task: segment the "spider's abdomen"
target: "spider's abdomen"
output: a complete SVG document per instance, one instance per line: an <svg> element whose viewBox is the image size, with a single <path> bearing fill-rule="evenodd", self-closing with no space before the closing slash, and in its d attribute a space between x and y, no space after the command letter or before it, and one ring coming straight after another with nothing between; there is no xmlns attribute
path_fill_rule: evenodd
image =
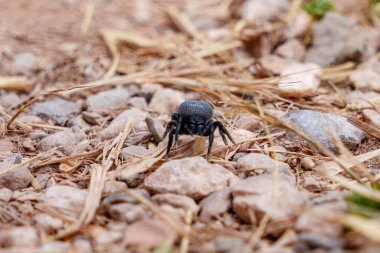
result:
<svg viewBox="0 0 380 253"><path fill-rule="evenodd" d="M187 100L180 104L178 110L178 114L186 118L190 118L194 117L199 118L203 118L205 122L212 118L213 114L213 109L211 105L205 102L192 100Z"/></svg>

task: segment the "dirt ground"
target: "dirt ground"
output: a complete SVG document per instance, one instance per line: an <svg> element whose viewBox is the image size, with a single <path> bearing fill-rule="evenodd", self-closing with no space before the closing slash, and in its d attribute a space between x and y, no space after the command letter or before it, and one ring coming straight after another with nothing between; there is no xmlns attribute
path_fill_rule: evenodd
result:
<svg viewBox="0 0 380 253"><path fill-rule="evenodd" d="M62 0L0 1L0 252L163 252L285 253L290 252L380 252L380 173L380 2L367 0L331 1L319 0L308 1L288 0L162 0ZM205 132L205 137L180 134L178 143L167 153L168 137L162 138L169 121L184 100L203 100L213 106L215 126L225 126L231 138L216 130L211 156L206 155L210 132ZM191 132L190 120L200 119L201 127L211 119L198 114L198 109L192 109L193 116L182 120L181 132ZM166 130L173 132L180 126L177 122Z"/></svg>

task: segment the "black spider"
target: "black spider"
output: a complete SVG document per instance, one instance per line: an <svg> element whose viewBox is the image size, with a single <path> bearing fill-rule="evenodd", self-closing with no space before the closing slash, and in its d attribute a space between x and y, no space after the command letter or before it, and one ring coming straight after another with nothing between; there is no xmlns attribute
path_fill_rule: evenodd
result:
<svg viewBox="0 0 380 253"><path fill-rule="evenodd" d="M211 151L213 143L214 137L214 131L218 128L223 140L226 146L227 144L226 134L232 143L236 144L232 137L221 122L212 119L213 113L213 109L210 104L201 101L187 100L180 104L177 113L173 113L170 121L167 126L166 130L163 136L163 140L169 132L169 138L167 148L166 159L168 159L170 150L173 145L173 137L175 137L175 141L174 145L178 147L178 139L180 134L191 135L205 136L209 136L209 144L208 148L207 159L209 160L211 156Z"/></svg>

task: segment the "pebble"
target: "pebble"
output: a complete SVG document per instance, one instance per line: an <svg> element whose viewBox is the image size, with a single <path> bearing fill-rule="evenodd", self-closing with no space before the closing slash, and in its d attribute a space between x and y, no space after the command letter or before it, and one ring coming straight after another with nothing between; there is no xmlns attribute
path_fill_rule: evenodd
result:
<svg viewBox="0 0 380 253"><path fill-rule="evenodd" d="M299 40L297 39L290 39L283 44L278 47L275 51L276 54L284 58L292 59L297 61L301 61L304 58L306 51L304 44Z"/></svg>
<svg viewBox="0 0 380 253"><path fill-rule="evenodd" d="M168 236L172 234L171 230L166 224L159 220L150 219L146 218L147 219L140 220L128 226L124 233L123 239L123 243L127 245L132 245L146 249L149 248L155 247L162 244L164 240L168 238Z"/></svg>
<svg viewBox="0 0 380 253"><path fill-rule="evenodd" d="M353 82L354 85L356 89L367 89L375 91L380 92L380 61L376 63L364 68L359 68L355 70L350 74L349 78L351 82Z"/></svg>
<svg viewBox="0 0 380 253"><path fill-rule="evenodd" d="M356 147L366 139L366 134L348 122L346 118L341 116L309 110L299 110L286 114L282 119L286 122L291 123L297 127L301 131L314 141L318 142L331 151L337 153L338 149L334 143L333 139L329 133L329 129L335 131L344 144L351 150L355 149ZM288 136L291 140L296 140L299 138L293 133L289 131Z"/></svg>
<svg viewBox="0 0 380 253"><path fill-rule="evenodd" d="M33 216L33 220L36 224L39 227L49 234L55 233L57 231L63 226L63 223L60 219L56 218L53 217L48 214L44 213L39 213Z"/></svg>
<svg viewBox="0 0 380 253"><path fill-rule="evenodd" d="M31 175L27 167L25 166L21 166L21 167L13 171L0 175L0 188L3 187L7 188L11 190L20 190L26 188L31 182ZM9 168L15 165L16 164L21 163L21 159L20 161L12 161L14 162L7 160L1 163L0 164L0 172ZM22 155L21 158L22 160Z"/></svg>
<svg viewBox="0 0 380 253"><path fill-rule="evenodd" d="M238 171L253 171L260 174L265 173L273 173L277 165L279 170L282 176L286 176L290 180L295 182L295 178L288 164L278 161L277 161L266 155L258 153L252 153L243 157L238 160L236 165Z"/></svg>
<svg viewBox="0 0 380 253"><path fill-rule="evenodd" d="M76 217L80 214L84 206L88 193L87 191L63 185L55 185L48 188L44 194L42 198L43 203L54 207L65 213L69 213L69 215Z"/></svg>
<svg viewBox="0 0 380 253"><path fill-rule="evenodd" d="M123 157L125 162L130 162L134 160L135 159L140 159L152 153L152 151L141 146L132 145L124 148L121 150L121 154Z"/></svg>
<svg viewBox="0 0 380 253"><path fill-rule="evenodd" d="M10 108L16 105L21 101L19 96L15 93L13 92L9 92L0 96L0 105L4 107L5 108Z"/></svg>
<svg viewBox="0 0 380 253"><path fill-rule="evenodd" d="M358 61L362 61L375 54L377 51L379 36L379 32L372 29L357 25L347 17L335 12L328 12L320 22L315 23L313 30L313 35L312 46L306 54L305 61L315 63L324 67L329 65L347 61L347 60Z"/></svg>
<svg viewBox="0 0 380 253"><path fill-rule="evenodd" d="M39 142L39 146L43 151L47 151L53 149L53 148L62 146L63 151L67 154L70 154L74 149L76 144L85 139L86 137L85 133L79 128L75 126L76 127L69 128L62 131L57 132L48 136L44 138Z"/></svg>
<svg viewBox="0 0 380 253"><path fill-rule="evenodd" d="M311 192L320 192L322 189L320 184L316 178L315 179L311 172L306 172L304 173L303 174L303 187L307 190Z"/></svg>
<svg viewBox="0 0 380 253"><path fill-rule="evenodd" d="M242 239L241 238L225 236L221 235L222 236L218 236L214 242L215 249L216 251L214 252L234 253L239 253L244 252L246 246L246 242Z"/></svg>
<svg viewBox="0 0 380 253"><path fill-rule="evenodd" d="M0 201L7 202L9 202L10 201L12 197L12 192L13 194L12 190L11 190L7 188L0 188Z"/></svg>
<svg viewBox="0 0 380 253"><path fill-rule="evenodd" d="M35 228L34 228L30 226L9 226L5 225L0 227L0 248L32 248L37 247L39 243L38 234Z"/></svg>
<svg viewBox="0 0 380 253"><path fill-rule="evenodd" d="M261 220L265 213L269 213L273 221L281 220L299 213L307 206L307 196L302 192L298 191L296 185L292 182L281 177L278 178L277 186L278 186L276 207L272 209L272 201L274 186L273 175L269 174L262 174L262 175L251 177L240 181L232 188L233 202L233 208L237 215L244 221L252 224L256 224ZM252 221L250 217L250 213L255 214Z"/></svg>
<svg viewBox="0 0 380 253"><path fill-rule="evenodd" d="M313 160L309 157L305 157L301 159L301 165L304 170L310 170L314 169L316 165Z"/></svg>
<svg viewBox="0 0 380 253"><path fill-rule="evenodd" d="M281 146L272 146L265 150L274 160L275 155L274 157L274 153L275 154L278 161L286 162L285 161L287 160L287 156L285 152L287 152L286 148L285 148ZM281 152L276 152L279 151Z"/></svg>
<svg viewBox="0 0 380 253"><path fill-rule="evenodd" d="M114 204L121 203L126 203L137 204L138 202L134 198L127 194L123 192L118 191L110 194L106 197L104 198L102 202L102 206L107 209L108 208L112 205ZM139 195L144 198L149 199L150 199L150 196L148 192L144 189L131 189L129 190L135 194Z"/></svg>
<svg viewBox="0 0 380 253"><path fill-rule="evenodd" d="M321 67L313 63L300 64L296 63L289 66L285 68L281 74L282 77L278 85L279 90L278 91L281 96L289 97L293 97L300 98L312 96L316 91L320 84L322 75L322 71Z"/></svg>
<svg viewBox="0 0 380 253"><path fill-rule="evenodd" d="M102 117L99 113L95 112L91 112L83 111L82 114L83 120L90 124L95 125L100 125L102 121Z"/></svg>
<svg viewBox="0 0 380 253"><path fill-rule="evenodd" d="M239 13L245 20L254 21L258 19L269 21L278 18L281 14L286 13L289 7L289 2L285 0L249 0L244 2L241 6Z"/></svg>
<svg viewBox="0 0 380 253"><path fill-rule="evenodd" d="M38 66L37 59L37 58L33 53L27 52L23 52L16 55L15 56L11 64L11 68L14 73L17 74L27 74L32 71L36 70Z"/></svg>
<svg viewBox="0 0 380 253"><path fill-rule="evenodd" d="M63 99L59 98L54 98L48 101L37 103L33 106L31 112L31 113L47 120L51 120L55 124L62 126L64 126L68 120L80 112L80 106L78 103Z"/></svg>
<svg viewBox="0 0 380 253"><path fill-rule="evenodd" d="M269 55L262 57L260 60L260 62L263 68L271 74L274 75L280 75L289 65L294 63L294 61L289 59L285 59L277 55Z"/></svg>
<svg viewBox="0 0 380 253"><path fill-rule="evenodd" d="M174 194L170 193L166 193L164 194L158 194L153 196L152 199L154 201L161 205L166 204L168 204L174 207L184 209L185 211L190 210L191 210L193 214L197 214L199 210L198 206L193 199L183 195Z"/></svg>
<svg viewBox="0 0 380 253"><path fill-rule="evenodd" d="M158 143L162 141L162 138L165 131L165 129L161 123L160 122L160 121L155 118L149 117L148 115L145 120L148 128L156 142L158 142Z"/></svg>
<svg viewBox="0 0 380 253"><path fill-rule="evenodd" d="M87 111L100 112L108 112L111 110L122 108L126 107L128 103L128 100L130 96L128 90L123 88L117 88L113 89L100 92L96 94L89 96L86 100Z"/></svg>
<svg viewBox="0 0 380 253"><path fill-rule="evenodd" d="M145 179L144 184L149 191L159 193L174 193L188 196L197 200L205 197L214 192L232 184L238 180L235 175L223 167L217 164L212 164L202 157L190 157L192 158L187 158L170 161L162 165Z"/></svg>
<svg viewBox="0 0 380 253"><path fill-rule="evenodd" d="M238 121L236 122L235 126L240 129L243 129L254 132L254 131L258 130L261 126L261 124L259 120L253 115L242 115L244 116L240 117Z"/></svg>
<svg viewBox="0 0 380 253"><path fill-rule="evenodd" d="M144 208L141 206L128 203L119 203L110 206L107 211L108 215L113 219L119 221L125 222L129 224L143 218L145 214Z"/></svg>
<svg viewBox="0 0 380 253"><path fill-rule="evenodd" d="M131 97L133 98L129 99L129 104L133 107L137 108L144 111L148 111L148 105L146 99L142 97Z"/></svg>
<svg viewBox="0 0 380 253"><path fill-rule="evenodd" d="M154 93L154 94L149 104L149 110L161 114L171 115L173 113L177 111L179 105L185 100L184 98L184 94L181 92L173 89L167 88L163 88Z"/></svg>
<svg viewBox="0 0 380 253"><path fill-rule="evenodd" d="M11 138L2 137L0 140L0 159L4 159L9 156L13 154L13 153L17 151L17 146L12 142Z"/></svg>
<svg viewBox="0 0 380 253"><path fill-rule="evenodd" d="M290 39L298 37L300 37L309 29L310 19L310 18L306 12L302 11L298 11L295 16L293 20L284 28L283 35L284 35L286 39Z"/></svg>
<svg viewBox="0 0 380 253"><path fill-rule="evenodd" d="M145 124L145 119L148 114L145 112L141 110L136 108L131 108L133 109L128 109L123 112L116 117L110 124L107 128L103 129L100 133L100 135L103 140L110 139L115 137L122 132L127 121L129 117L131 117L133 121L133 127L137 132L142 131L146 131L147 129L146 122Z"/></svg>
<svg viewBox="0 0 380 253"><path fill-rule="evenodd" d="M366 109L362 111L364 121L367 123L368 123L374 127L379 128L380 130L380 113L375 110L371 109Z"/></svg>
<svg viewBox="0 0 380 253"><path fill-rule="evenodd" d="M213 218L218 218L224 213L230 209L232 205L231 196L231 189L229 188L224 188L215 192L214 192L202 200L200 203L201 210L200 215L200 220L205 221L205 222L210 220Z"/></svg>

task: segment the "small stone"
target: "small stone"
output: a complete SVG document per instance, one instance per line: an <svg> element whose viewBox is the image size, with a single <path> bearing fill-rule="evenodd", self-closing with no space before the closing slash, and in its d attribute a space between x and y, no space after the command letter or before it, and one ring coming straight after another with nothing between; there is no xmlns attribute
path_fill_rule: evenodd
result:
<svg viewBox="0 0 380 253"><path fill-rule="evenodd" d="M47 120L51 120L55 124L62 126L64 126L69 119L80 112L80 104L59 98L55 98L45 102L36 103L32 108L32 114L36 115Z"/></svg>
<svg viewBox="0 0 380 253"><path fill-rule="evenodd" d="M67 213L72 216L78 216L81 212L84 206L88 193L88 191L75 188L69 186L59 185L56 185L49 187L43 196L42 200L45 204L49 205L58 209L62 212Z"/></svg>
<svg viewBox="0 0 380 253"><path fill-rule="evenodd" d="M289 23L285 29L284 28L283 35L284 35L286 39L290 39L298 37L300 37L308 30L310 22L310 18L306 12L302 11L298 11L293 19L290 24Z"/></svg>
<svg viewBox="0 0 380 253"><path fill-rule="evenodd" d="M162 138L165 131L165 129L161 123L156 119L151 117L146 117L145 121L149 130L152 134L156 142L158 142L158 143L162 141Z"/></svg>
<svg viewBox="0 0 380 253"><path fill-rule="evenodd" d="M55 241L45 242L41 247L41 251L44 252L52 252L56 251L65 252L69 251L71 247L71 245L69 242Z"/></svg>
<svg viewBox="0 0 380 253"><path fill-rule="evenodd" d="M161 114L171 115L173 113L177 111L179 105L186 99L184 99L184 95L182 92L172 89L168 88L165 88L158 90L153 96L149 104L149 110L155 112L157 112Z"/></svg>
<svg viewBox="0 0 380 253"><path fill-rule="evenodd" d="M252 144L257 136L257 134L247 130L243 129L234 129L230 131L231 136L232 136L236 143L245 142L241 144L241 149L244 150L249 149ZM213 155L217 156L221 154L223 154L226 149L226 147L221 137L217 136L218 137L214 140L213 149L212 147ZM220 151L218 153L218 150L222 150Z"/></svg>
<svg viewBox="0 0 380 253"><path fill-rule="evenodd" d="M241 117L240 117L238 121L236 122L235 126L240 129L244 129L252 132L258 130L261 126L260 122L255 116L251 115L245 115Z"/></svg>
<svg viewBox="0 0 380 253"><path fill-rule="evenodd" d="M152 151L141 146L132 145L122 149L121 151L121 155L123 156L125 162L130 162L134 160L135 159L142 159L146 156L152 153Z"/></svg>
<svg viewBox="0 0 380 253"><path fill-rule="evenodd" d="M232 205L231 194L231 189L229 188L225 188L214 192L200 202L201 211L200 215L200 219L203 221L208 221L213 218L218 218L224 213L230 209Z"/></svg>
<svg viewBox="0 0 380 253"><path fill-rule="evenodd" d="M251 177L240 181L232 187L233 201L233 208L239 217L246 222L255 224L260 221L265 214L266 213L270 214L273 221L285 219L290 216L300 213L307 205L307 198L305 194L298 191L296 185L292 182L285 180L280 176L278 178L278 182L276 182L277 196L276 208L272 208L272 202L274 186L274 176L270 174L262 174L262 175ZM253 218L250 214L254 214Z"/></svg>
<svg viewBox="0 0 380 253"><path fill-rule="evenodd" d="M33 140L40 140L48 136L48 135L45 131L41 130L35 130L29 133L29 137Z"/></svg>
<svg viewBox="0 0 380 253"><path fill-rule="evenodd" d="M145 98L141 97L131 97L133 98L129 99L129 104L133 107L137 108L141 110L146 111L148 110L148 105Z"/></svg>
<svg viewBox="0 0 380 253"><path fill-rule="evenodd" d="M305 157L301 159L301 165L304 170L310 170L314 169L316 165L315 164L313 160L309 157Z"/></svg>
<svg viewBox="0 0 380 253"><path fill-rule="evenodd" d="M277 161L266 155L258 153L252 153L243 157L237 161L237 171L254 171L261 174L264 173L272 173L275 171L276 165L279 171L283 176L287 176L289 180L295 182L295 178L288 164L278 161Z"/></svg>
<svg viewBox="0 0 380 253"><path fill-rule="evenodd" d="M41 140L39 144L40 148L44 151L47 151L52 149L56 147L60 147L61 146L64 152L68 154L70 154L74 149L76 144L77 144L81 141L86 138L86 136L84 132L79 128L75 126L75 127L70 128L53 134L48 136Z"/></svg>
<svg viewBox="0 0 380 253"><path fill-rule="evenodd" d="M118 203L120 204L115 204L110 206L107 211L107 212L111 218L115 220L124 222L129 223L135 222L135 221L143 218L145 213L144 209L141 206L127 203Z"/></svg>
<svg viewBox="0 0 380 253"><path fill-rule="evenodd" d="M13 171L0 175L0 188L3 187L8 188L12 190L20 190L26 188L31 182L31 176L30 172L26 166L21 166L21 167ZM1 163L0 164L0 172L5 170L20 162L13 163L15 162L6 161Z"/></svg>
<svg viewBox="0 0 380 253"><path fill-rule="evenodd" d="M268 21L274 20L278 18L283 14L287 13L289 6L289 2L285 0L249 0L244 2L241 6L239 13L245 20L254 21L258 19Z"/></svg>
<svg viewBox="0 0 380 253"><path fill-rule="evenodd" d="M366 109L362 111L364 121L368 123L374 127L379 128L380 130L380 113L374 110L370 109Z"/></svg>
<svg viewBox="0 0 380 253"><path fill-rule="evenodd" d="M16 93L12 92L7 92L9 93L6 93L1 96L0 97L0 105L4 107L5 108L10 108L20 103L20 98Z"/></svg>
<svg viewBox="0 0 380 253"><path fill-rule="evenodd" d="M268 151L269 155L274 159L274 154L276 155L276 159L283 162L287 160L286 152L288 151L284 148L285 147L280 146L271 146L265 151ZM281 152L278 152L279 151Z"/></svg>
<svg viewBox="0 0 380 253"><path fill-rule="evenodd" d="M39 243L38 234L35 228L34 228L30 226L17 226L19 227L13 226L5 226L7 225L0 227L0 248L32 248L37 247Z"/></svg>
<svg viewBox="0 0 380 253"><path fill-rule="evenodd" d="M114 192L107 196L102 202L102 206L104 206L104 208L108 208L112 205L119 203L127 203L136 204L139 202L129 195L123 192L117 191L119 192ZM150 199L150 196L148 192L144 189L131 189L129 190L135 194L139 195L144 198L149 199Z"/></svg>
<svg viewBox="0 0 380 253"><path fill-rule="evenodd" d="M287 41L276 49L276 54L282 57L292 59L297 61L301 61L304 57L306 51L305 47L303 43L297 39L292 39Z"/></svg>
<svg viewBox="0 0 380 253"><path fill-rule="evenodd" d="M335 131L335 132L350 151L354 149L367 138L365 133L348 122L347 119L341 116L309 110L299 110L286 114L282 119L286 122L291 123L310 138L319 143L333 152L338 152L338 149L334 143L333 137L331 136L330 131ZM299 138L289 131L288 136L289 137L294 140Z"/></svg>
<svg viewBox="0 0 380 253"><path fill-rule="evenodd" d="M245 251L246 243L243 239L234 237L223 236L219 236L214 242L216 252L231 253L240 253Z"/></svg>
<svg viewBox="0 0 380 253"><path fill-rule="evenodd" d="M74 249L76 252L83 253L93 253L94 251L91 242L89 240L78 238L76 238L73 243Z"/></svg>
<svg viewBox="0 0 380 253"><path fill-rule="evenodd" d="M27 73L37 69L37 57L33 54L29 52L23 52L18 54L14 57L14 58L11 64L11 68L14 73L19 74L29 74Z"/></svg>
<svg viewBox="0 0 380 253"><path fill-rule="evenodd" d="M127 106L129 97L129 91L123 88L116 88L114 89L108 90L100 92L96 94L89 96L86 100L86 104L88 111L101 112L108 112L115 109L123 108Z"/></svg>
<svg viewBox="0 0 380 253"><path fill-rule="evenodd" d="M11 190L7 188L0 188L0 201L8 202L10 201L12 197L12 192L13 194L12 190Z"/></svg>
<svg viewBox="0 0 380 253"><path fill-rule="evenodd" d="M163 86L159 84L153 83L145 83L141 85L141 92L146 94L151 93L155 93L160 90L163 89Z"/></svg>
<svg viewBox="0 0 380 253"><path fill-rule="evenodd" d="M2 139L0 139L0 159L3 159L11 155L16 151L17 151L17 146L12 142L11 138L2 137Z"/></svg>
<svg viewBox="0 0 380 253"><path fill-rule="evenodd" d="M312 96L316 91L320 84L322 75L322 69L318 65L311 63L305 64L293 64L285 68L281 74L282 77L278 85L280 95L288 97L295 97L299 98Z"/></svg>
<svg viewBox="0 0 380 253"><path fill-rule="evenodd" d="M124 233L123 243L127 245L133 245L139 247L143 247L144 249L151 248L155 247L159 245L166 239L171 235L171 231L166 224L158 220L148 219L144 219L133 223L132 225L128 226Z"/></svg>
<svg viewBox="0 0 380 253"><path fill-rule="evenodd" d="M262 67L270 73L270 74L275 75L280 75L289 65L294 63L294 61L293 60L285 59L276 55L269 55L262 57L260 60Z"/></svg>
<svg viewBox="0 0 380 253"><path fill-rule="evenodd" d="M380 61L376 63L364 68L359 68L355 70L351 73L349 77L350 81L354 84L356 89L367 89L375 91L380 92Z"/></svg>
<svg viewBox="0 0 380 253"><path fill-rule="evenodd" d="M304 188L311 192L320 192L322 189L320 184L317 179L316 180L310 172L305 172L303 175L304 182L303 183Z"/></svg>
<svg viewBox="0 0 380 253"><path fill-rule="evenodd" d="M120 114L111 122L109 126L101 131L100 135L103 140L108 139L110 139L117 136L122 131L123 131L125 125L129 117L133 120L133 128L137 131L146 131L147 129L146 122L145 124L145 119L147 115L147 113L136 108L126 110Z"/></svg>
<svg viewBox="0 0 380 253"><path fill-rule="evenodd" d="M217 164L210 164L206 159L199 157L193 157L191 158L187 158L170 161L164 164L146 178L144 182L146 188L150 191L158 193L175 193L189 196L194 199L201 199L213 192L221 189L232 184L238 180L235 175L223 167Z"/></svg>
<svg viewBox="0 0 380 253"><path fill-rule="evenodd" d="M85 131L91 128L91 125L88 124L87 121L85 121L82 115L78 115L68 120L66 124L67 127L75 127L75 126Z"/></svg>
<svg viewBox="0 0 380 253"><path fill-rule="evenodd" d="M83 111L82 114L83 120L90 124L95 125L99 125L101 123L102 119L101 115L99 113L95 112L91 112Z"/></svg>
<svg viewBox="0 0 380 253"><path fill-rule="evenodd" d="M37 174L35 177L37 181L43 190L46 187L47 183L51 176L49 173L44 173L40 174Z"/></svg>
<svg viewBox="0 0 380 253"><path fill-rule="evenodd" d="M63 226L63 222L59 219L53 217L45 213L39 213L35 215L34 214L33 219L37 226L41 228L49 234L55 233L57 231Z"/></svg>
<svg viewBox="0 0 380 253"><path fill-rule="evenodd" d="M347 106L346 106L348 110L357 111L363 109L372 108L374 103L375 104L379 104L378 99L379 101L379 93L374 91L363 92L359 90L356 90L349 93L348 94L346 100L347 102Z"/></svg>
<svg viewBox="0 0 380 253"><path fill-rule="evenodd" d="M185 211L190 210L191 210L193 214L197 214L199 209L198 205L196 204L194 200L188 197L183 195L179 195L170 193L165 193L167 194L159 194L152 196L152 200L160 204L160 205L164 204L168 204L174 207L184 209Z"/></svg>

